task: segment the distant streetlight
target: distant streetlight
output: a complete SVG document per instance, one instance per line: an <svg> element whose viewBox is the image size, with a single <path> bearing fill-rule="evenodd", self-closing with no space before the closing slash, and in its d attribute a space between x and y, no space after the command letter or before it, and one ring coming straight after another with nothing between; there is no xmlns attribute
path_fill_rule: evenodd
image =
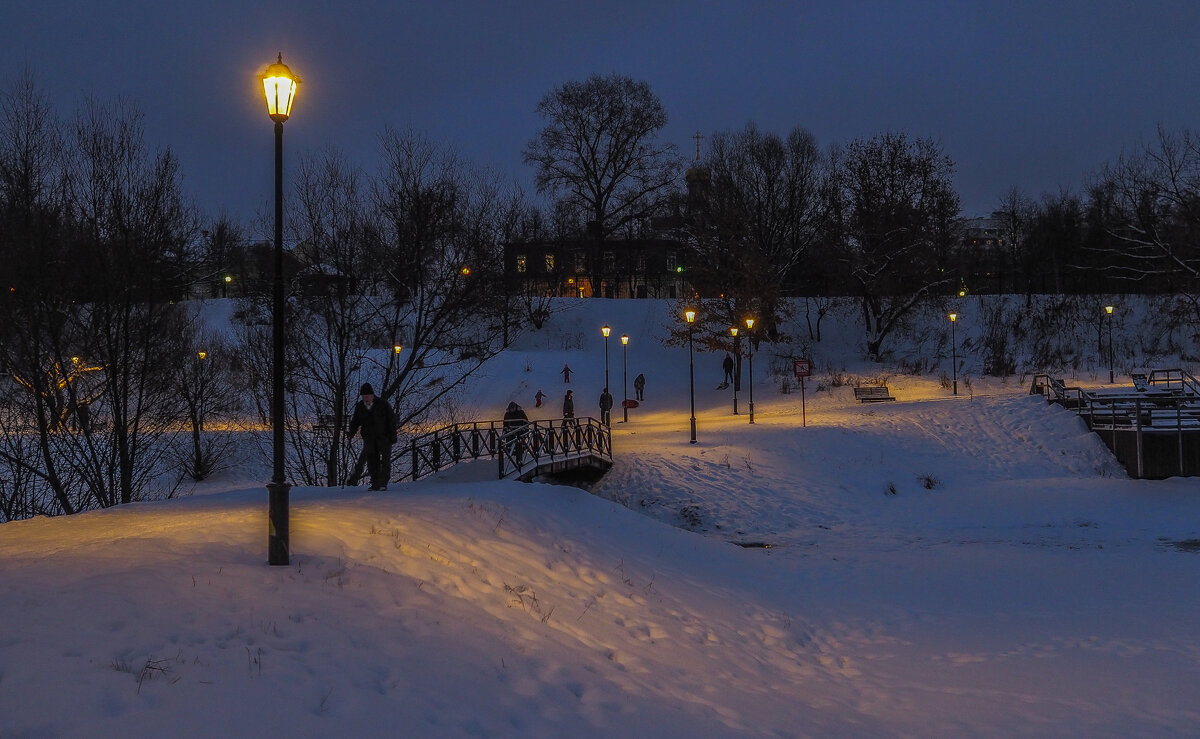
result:
<svg viewBox="0 0 1200 739"><path fill-rule="evenodd" d="M753 330L755 322L755 318L746 318L745 322L748 334L747 338L748 350L749 376L749 423L754 424L753 373Z"/></svg>
<svg viewBox="0 0 1200 739"><path fill-rule="evenodd" d="M199 359L202 360L206 359L206 352L204 351L200 351L197 353Z"/></svg>
<svg viewBox="0 0 1200 739"><path fill-rule="evenodd" d="M609 344L608 340L611 332L611 327L605 324L601 329L603 335L605 339L605 380L604 387L607 391L610 387L609 380Z"/></svg>
<svg viewBox="0 0 1200 739"><path fill-rule="evenodd" d="M283 274L283 124L290 116L291 108L300 80L282 61L281 52L276 63L269 65L260 76L264 89L269 117L274 121L275 155L275 210L273 300L273 360L272 383L273 467L272 481L267 485L269 496L269 535L268 552L270 565L289 565L289 498L290 486L285 480L284 437L284 414L285 308Z"/></svg>
<svg viewBox="0 0 1200 739"><path fill-rule="evenodd" d="M627 347L629 340L628 334L623 334L620 338L623 350L623 422L628 422L628 402L627 377L628 373L627 358Z"/></svg>
<svg viewBox="0 0 1200 739"><path fill-rule="evenodd" d="M685 311L685 318L688 324L689 352L689 380L691 412L690 422L691 426L690 443L697 443L695 409L694 376L694 355L693 346L694 324L696 316L696 310L689 309Z"/></svg>
<svg viewBox="0 0 1200 739"><path fill-rule="evenodd" d="M949 313L952 331L952 362L953 384L953 394L957 396L957 370L956 339L955 328L957 317L957 313Z"/></svg>
<svg viewBox="0 0 1200 739"><path fill-rule="evenodd" d="M738 382L736 377L733 386L733 415L739 415L738 406L738 398L737 396ZM735 354L737 349L737 345L736 341L738 334L739 328L735 326L730 328L730 332L735 341Z"/></svg>
<svg viewBox="0 0 1200 739"><path fill-rule="evenodd" d="M222 292L222 297L228 297L228 288L231 283L233 279L231 275L225 275L223 279Z"/></svg>
<svg viewBox="0 0 1200 739"><path fill-rule="evenodd" d="M1110 378L1109 383L1113 384L1115 380L1114 373L1113 332L1113 318L1114 306L1108 305L1104 307L1108 318L1108 350L1109 358Z"/></svg>

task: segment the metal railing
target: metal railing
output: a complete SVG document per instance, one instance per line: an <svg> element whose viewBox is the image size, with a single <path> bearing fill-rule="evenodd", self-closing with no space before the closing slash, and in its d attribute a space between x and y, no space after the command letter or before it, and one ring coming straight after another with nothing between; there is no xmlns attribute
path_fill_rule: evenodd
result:
<svg viewBox="0 0 1200 739"><path fill-rule="evenodd" d="M566 460L593 457L611 463L611 430L597 419L586 417L575 419L559 419L532 421L519 427L505 428L502 421L490 421L455 424L415 437L400 454L394 465L393 477L400 480L416 480L466 460L493 458L497 460L499 478L528 473L546 465Z"/></svg>
<svg viewBox="0 0 1200 739"><path fill-rule="evenodd" d="M1133 476L1197 475L1195 438L1200 432L1200 384L1188 373L1180 369L1152 370L1141 390L1120 389L1087 390L1067 386L1060 380L1041 373L1035 376L1030 393L1043 395L1047 400L1075 410L1089 428L1100 436Z"/></svg>

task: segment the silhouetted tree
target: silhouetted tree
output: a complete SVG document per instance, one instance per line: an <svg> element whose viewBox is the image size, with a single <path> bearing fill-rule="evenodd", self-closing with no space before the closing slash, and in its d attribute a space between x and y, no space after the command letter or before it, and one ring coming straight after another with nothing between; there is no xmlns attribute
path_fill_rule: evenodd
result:
<svg viewBox="0 0 1200 739"><path fill-rule="evenodd" d="M550 92L537 104L537 112L547 124L525 148L524 160L535 167L538 193L549 193L567 204L585 220L600 240L651 215L664 195L673 188L680 168L674 146L655 139L668 120L666 111L647 83L616 74L605 77L595 75L581 82L568 82Z"/></svg>
<svg viewBox="0 0 1200 739"><path fill-rule="evenodd" d="M924 299L958 280L947 268L950 253L956 241L959 198L952 185L953 164L936 143L927 139L909 140L905 134L887 133L868 140L855 140L843 150L834 151L828 195L830 239L837 256L848 271L860 302L867 331L866 351L871 358L881 362L883 341L905 316Z"/></svg>

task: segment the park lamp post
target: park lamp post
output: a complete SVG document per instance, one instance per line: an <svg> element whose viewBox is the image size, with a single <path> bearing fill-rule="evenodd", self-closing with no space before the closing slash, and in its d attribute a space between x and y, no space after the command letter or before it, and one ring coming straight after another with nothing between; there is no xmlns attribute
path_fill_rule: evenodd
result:
<svg viewBox="0 0 1200 739"><path fill-rule="evenodd" d="M688 325L689 367L689 384L691 413L690 424L690 443L697 443L695 409L694 374L694 356L693 347L694 325L696 315L696 311L692 309L687 309L684 314Z"/></svg>
<svg viewBox="0 0 1200 739"><path fill-rule="evenodd" d="M949 316L952 332L952 358L953 394L957 396L957 366L956 343L956 337L955 328L957 317L957 313L951 312Z"/></svg>
<svg viewBox="0 0 1200 739"><path fill-rule="evenodd" d="M1105 310L1108 320L1108 352L1110 375L1109 384L1115 383L1114 368L1113 333L1113 319L1114 305L1106 305Z"/></svg>
<svg viewBox="0 0 1200 739"><path fill-rule="evenodd" d="M606 324L600 329L605 340L605 378L604 387L607 391L610 387L609 382L609 341L608 341L611 331L611 327Z"/></svg>
<svg viewBox="0 0 1200 739"><path fill-rule="evenodd" d="M746 318L745 322L748 334L747 338L749 371L748 385L749 399L748 397L749 413L749 423L754 424L753 372L753 330L755 322L755 318Z"/></svg>
<svg viewBox="0 0 1200 739"><path fill-rule="evenodd" d="M627 348L629 341L629 335L623 334L620 338L623 350L623 422L628 422L628 376L627 353Z"/></svg>
<svg viewBox="0 0 1200 739"><path fill-rule="evenodd" d="M737 391L739 382L738 381L739 378L735 377L735 381L733 383L733 415L739 415ZM730 332L735 342L735 354L737 349L736 340L738 335L739 328L735 326L730 328Z"/></svg>
<svg viewBox="0 0 1200 739"><path fill-rule="evenodd" d="M282 234L283 230L283 124L290 116L291 108L300 80L282 61L281 52L276 63L269 65L259 77L263 84L269 117L274 121L275 163L274 177L275 197L273 299L273 349L271 413L273 432L273 473L271 482L267 485L269 496L269 531L268 554L270 565L289 565L289 498L290 486L285 479L284 440L284 384L285 338Z"/></svg>

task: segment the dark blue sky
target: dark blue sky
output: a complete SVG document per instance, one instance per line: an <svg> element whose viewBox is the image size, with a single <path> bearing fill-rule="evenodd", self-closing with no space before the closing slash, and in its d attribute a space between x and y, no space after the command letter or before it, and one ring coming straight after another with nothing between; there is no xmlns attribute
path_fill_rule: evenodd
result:
<svg viewBox="0 0 1200 739"><path fill-rule="evenodd" d="M934 138L954 160L965 215L986 215L1013 184L1032 194L1082 187L1090 171L1155 133L1156 127L1194 127L1200 120L1200 6L1195 0L858 2L634 1L587 3L528 1L375 2L299 0L291 3L7 0L0 16L0 80L8 85L25 66L66 115L90 92L105 101L124 95L141 104L150 145L174 149L182 161L187 189L204 212L246 218L268 209L272 192L272 132L255 75L279 53L304 81L284 136L290 164L299 153L333 145L369 171L383 126L412 127L527 185L532 178L519 153L539 127L534 105L549 89L567 80L617 72L648 81L669 112L665 136L690 155L693 132L739 128L749 121L781 133L798 124L810 129L822 146L892 130Z"/></svg>

